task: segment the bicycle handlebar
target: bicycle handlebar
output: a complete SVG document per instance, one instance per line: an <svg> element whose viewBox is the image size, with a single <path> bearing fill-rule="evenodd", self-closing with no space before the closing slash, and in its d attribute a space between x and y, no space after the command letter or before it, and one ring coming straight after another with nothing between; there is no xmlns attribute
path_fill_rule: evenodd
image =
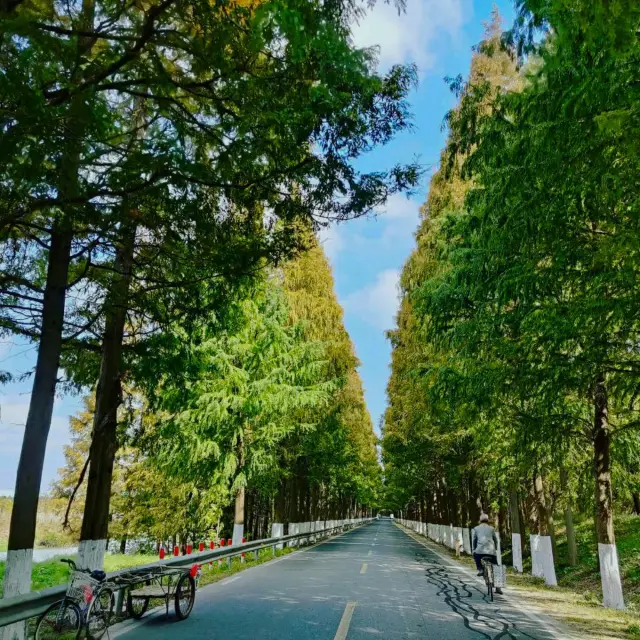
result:
<svg viewBox="0 0 640 640"><path fill-rule="evenodd" d="M70 559L60 558L60 562L68 564L71 570L84 572L90 574L91 572L90 570L86 569L79 569L76 564L74 560Z"/></svg>

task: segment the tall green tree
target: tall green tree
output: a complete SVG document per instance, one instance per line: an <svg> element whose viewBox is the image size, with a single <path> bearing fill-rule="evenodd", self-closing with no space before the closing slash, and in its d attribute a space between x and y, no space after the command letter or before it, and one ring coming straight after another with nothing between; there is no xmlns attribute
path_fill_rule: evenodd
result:
<svg viewBox="0 0 640 640"><path fill-rule="evenodd" d="M215 5L169 0L152 6L118 7L98 1L71 8L12 2L3 7L1 100L5 123L2 133L3 164L7 169L1 196L7 214L3 216L3 328L39 341L39 353L16 490L5 596L27 589L37 501L61 350L66 341L72 347L81 333L93 335L98 311L113 302L113 288L98 290L99 299L86 305L95 310L87 322L75 322L75 305L65 307L68 290L79 285L105 256L105 242L127 254L136 225L130 218L145 198L170 211L184 203L199 202L213 190L212 220L223 210L256 213L259 204L284 222L296 217L346 218L366 212L393 192L415 183L417 167L395 167L386 173L359 175L349 161L373 145L383 143L409 124L404 98L415 78L412 68L394 68L384 79L372 71L370 55L353 49L348 39L349 4L301 2ZM110 347L103 354L113 365L108 388L102 383L97 404L110 427L100 449L106 457L94 460L97 502L96 530L86 534L99 541L103 533L110 460L115 452L113 418L118 400L119 353ZM139 127L130 115L134 102L143 100L146 119L143 143L131 144ZM129 278L126 259L115 270L120 290ZM92 296L96 290L87 285L79 298ZM287 246L291 236L283 234L277 247Z"/></svg>

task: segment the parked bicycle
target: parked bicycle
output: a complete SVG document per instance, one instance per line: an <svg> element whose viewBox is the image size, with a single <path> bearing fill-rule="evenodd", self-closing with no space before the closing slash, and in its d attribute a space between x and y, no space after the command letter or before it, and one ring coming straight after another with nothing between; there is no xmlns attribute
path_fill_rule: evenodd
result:
<svg viewBox="0 0 640 640"><path fill-rule="evenodd" d="M94 571L78 569L74 561L69 559L61 559L61 562L68 564L71 570L71 574L67 590L64 598L50 606L39 618L36 627L35 640L69 640L82 637L85 631L87 640L100 640L109 626L114 604L113 588L106 580L105 571L94 570Z"/></svg>

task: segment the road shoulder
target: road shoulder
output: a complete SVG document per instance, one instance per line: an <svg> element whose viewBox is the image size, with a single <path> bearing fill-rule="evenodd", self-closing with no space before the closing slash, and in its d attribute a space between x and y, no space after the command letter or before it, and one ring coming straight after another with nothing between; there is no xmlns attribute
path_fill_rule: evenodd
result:
<svg viewBox="0 0 640 640"><path fill-rule="evenodd" d="M629 632L636 619L622 612L613 612L587 603L575 602L576 594L569 594L566 590L535 585L525 585L521 577L510 573L507 581L508 587L503 599L531 619L542 624L560 640L575 640L586 638L593 640L608 640L640 637ZM469 558L458 560L449 549L433 542L396 522L396 526L414 540L428 549L450 566L455 566L457 571L463 571L470 580L483 587L482 579L476 576Z"/></svg>

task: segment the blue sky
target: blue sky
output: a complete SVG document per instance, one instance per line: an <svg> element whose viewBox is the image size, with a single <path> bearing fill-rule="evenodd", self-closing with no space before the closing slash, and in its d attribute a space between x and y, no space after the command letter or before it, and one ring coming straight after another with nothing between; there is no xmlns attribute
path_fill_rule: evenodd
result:
<svg viewBox="0 0 640 640"><path fill-rule="evenodd" d="M386 147L375 151L358 163L363 170L374 170L418 156L427 170L423 183L412 199L396 195L375 218L353 221L334 227L324 234L324 245L333 267L338 297L345 311L345 322L362 364L360 371L364 383L367 404L376 428L386 405L385 387L389 373L390 347L383 331L394 327L398 301L397 283L401 268L413 247L419 207L426 199L429 177L437 165L446 134L441 128L444 115L455 101L443 79L461 74L467 75L472 53L471 48L481 40L484 29L483 22L489 19L493 4L492 0L407 0L407 13L399 17L393 7L380 2L355 31L355 40L361 46L380 45L380 66L384 68L396 63L415 62L419 67L420 85L411 98L415 129L399 137ZM510 0L496 2L507 27L514 20L513 4Z"/></svg>
<svg viewBox="0 0 640 640"><path fill-rule="evenodd" d="M419 67L420 86L411 96L415 130L399 137L391 144L370 154L357 164L363 170L378 170L399 162L409 162L417 155L428 170L419 192L410 200L402 196L395 197L375 216L342 224L323 233L323 243L333 267L338 297L345 310L345 322L362 363L360 371L365 387L367 404L376 427L386 404L385 389L389 372L390 348L383 331L394 327L398 300L397 285L400 269L413 247L419 207L426 197L429 175L437 163L445 134L441 130L443 117L454 101L443 80L444 76L467 75L471 56L471 47L481 39L484 21L490 14L493 0L407 0L407 12L399 17L394 7L379 0L377 5L354 29L354 40L360 46L379 45L381 70L395 63L415 62ZM0 388L0 494L12 494L29 399L30 380L22 381ZM81 398L77 396L60 396L56 401L43 474L42 491L46 492L64 460L63 447L68 440L68 417L81 409ZM15 340L0 340L0 370L8 370L16 375L27 374L35 362L35 348ZM502 0L497 3L508 25L513 17L511 0Z"/></svg>

